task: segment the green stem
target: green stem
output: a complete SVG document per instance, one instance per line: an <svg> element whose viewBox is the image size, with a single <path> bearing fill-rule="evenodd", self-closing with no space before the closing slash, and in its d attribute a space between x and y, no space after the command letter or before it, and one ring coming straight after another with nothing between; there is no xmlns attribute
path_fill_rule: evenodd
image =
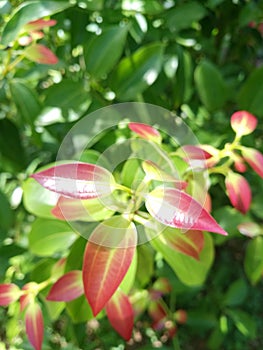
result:
<svg viewBox="0 0 263 350"><path fill-rule="evenodd" d="M179 340L177 335L173 337L173 344L174 350L181 350L181 349L180 345Z"/></svg>
<svg viewBox="0 0 263 350"><path fill-rule="evenodd" d="M128 193L131 195L133 195L133 190L128 187L125 186L120 184L115 184L115 189L127 192Z"/></svg>

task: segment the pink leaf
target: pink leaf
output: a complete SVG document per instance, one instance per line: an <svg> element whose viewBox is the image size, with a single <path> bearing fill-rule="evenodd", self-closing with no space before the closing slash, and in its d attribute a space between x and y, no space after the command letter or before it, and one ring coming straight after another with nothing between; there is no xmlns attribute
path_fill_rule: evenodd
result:
<svg viewBox="0 0 263 350"><path fill-rule="evenodd" d="M231 117L231 126L232 128L239 137L245 135L252 133L255 129L257 125L257 118L253 115L250 113L246 111L236 111Z"/></svg>
<svg viewBox="0 0 263 350"><path fill-rule="evenodd" d="M222 234L223 235L228 235L217 223L209 213L193 198L189 195L183 192L173 188L167 188L157 187L150 193L146 195L146 207L149 213L158 221L165 225L177 228L189 230L190 229L203 231L203 230Z"/></svg>
<svg viewBox="0 0 263 350"><path fill-rule="evenodd" d="M122 291L118 289L107 303L106 306L106 312L109 320L113 328L127 341L131 338L132 334L134 318L134 314L132 306L127 295L125 295Z"/></svg>
<svg viewBox="0 0 263 350"><path fill-rule="evenodd" d="M131 122L127 125L130 129L131 130L141 137L147 140L150 140L159 143L161 143L161 136L157 129L156 129L149 125L141 123Z"/></svg>
<svg viewBox="0 0 263 350"><path fill-rule="evenodd" d="M8 284L0 284L0 306L7 306L12 303L14 302L20 297L21 293L19 287L14 284L10 283Z"/></svg>
<svg viewBox="0 0 263 350"><path fill-rule="evenodd" d="M201 160L205 160L211 158L212 155L210 153L198 146L192 145L186 145L181 147L182 152L179 152L182 154L187 158Z"/></svg>
<svg viewBox="0 0 263 350"><path fill-rule="evenodd" d="M78 270L74 270L67 273L56 281L54 285L52 286L46 299L52 301L62 301L67 302L75 299L82 295L84 292L83 284L82 279L82 272Z"/></svg>
<svg viewBox="0 0 263 350"><path fill-rule="evenodd" d="M167 312L159 301L151 301L148 308L148 312L150 316L154 322L154 324L159 326L158 328L160 329L164 327L164 322L162 323L159 321L163 321L165 320L167 316ZM157 329L157 327L154 328Z"/></svg>
<svg viewBox="0 0 263 350"><path fill-rule="evenodd" d="M20 298L20 311L22 312L30 303L34 302L34 291L38 288L38 284L35 282L29 282L22 287L22 291L26 291ZM31 291L33 292L30 292Z"/></svg>
<svg viewBox="0 0 263 350"><path fill-rule="evenodd" d="M229 172L226 177L225 182L227 193L228 196L232 205L238 210L242 213L245 214L248 210L250 206L251 200L251 192L250 187L246 179L241 175L233 172Z"/></svg>
<svg viewBox="0 0 263 350"><path fill-rule="evenodd" d="M71 198L88 199L94 198L110 194L112 191L111 187L114 183L114 180L109 171L99 166L92 164L77 162L75 163L65 164L52 167L34 174L31 176L36 180L44 187L52 191Z"/></svg>
<svg viewBox="0 0 263 350"><path fill-rule="evenodd" d="M42 312L40 307L37 303L33 302L27 307L25 315L26 331L29 340L35 350L41 350L42 346L44 330L44 325Z"/></svg>
<svg viewBox="0 0 263 350"><path fill-rule="evenodd" d="M173 249L185 255L190 256L195 259L199 261L199 255L202 250L204 242L204 237L202 231L194 231L190 230L185 233L183 233L179 230L171 227L167 227L162 231L160 239L168 246Z"/></svg>
<svg viewBox="0 0 263 350"><path fill-rule="evenodd" d="M36 62L42 64L55 64L59 61L57 57L51 50L44 46L40 44L32 44L25 49L23 53L25 57L34 62Z"/></svg>
<svg viewBox="0 0 263 350"><path fill-rule="evenodd" d="M127 272L133 258L137 241L137 233L134 224L120 216L115 216L98 225L91 235L87 244L84 256L83 267L83 282L86 297L92 309L94 316L99 313L117 289Z"/></svg>
<svg viewBox="0 0 263 350"><path fill-rule="evenodd" d="M259 176L263 178L263 154L259 152L259 151L252 148L242 147L242 154L245 160Z"/></svg>
<svg viewBox="0 0 263 350"><path fill-rule="evenodd" d="M23 27L23 31L29 32L34 31L40 30L46 27L50 27L55 25L57 22L57 21L53 19L47 20L43 19L39 19L34 21L29 22Z"/></svg>
<svg viewBox="0 0 263 350"><path fill-rule="evenodd" d="M158 165L153 162L149 160L147 160L142 162L142 167L146 175L149 180L154 180L166 182L172 182L175 187L179 189L183 189L187 187L187 182L178 180L177 178L163 171Z"/></svg>

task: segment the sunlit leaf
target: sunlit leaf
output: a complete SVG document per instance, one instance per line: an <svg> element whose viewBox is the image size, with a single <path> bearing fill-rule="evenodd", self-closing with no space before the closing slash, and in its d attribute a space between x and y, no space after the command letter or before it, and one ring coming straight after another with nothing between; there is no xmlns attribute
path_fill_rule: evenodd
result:
<svg viewBox="0 0 263 350"><path fill-rule="evenodd" d="M114 183L114 179L109 171L97 165L79 162L76 163L64 164L52 167L34 174L31 176L36 180L44 187L52 191L71 198L88 199L94 198L109 194L113 191L111 187Z"/></svg>
<svg viewBox="0 0 263 350"><path fill-rule="evenodd" d="M28 282L30 283L26 283L22 288L22 291L27 291L23 294L22 294L19 301L20 301L20 309L21 313L24 309L26 309L28 305L34 303L34 291L37 290L38 290L38 284L35 282Z"/></svg>
<svg viewBox="0 0 263 350"><path fill-rule="evenodd" d="M242 147L242 155L246 161L259 176L263 178L263 154L257 150L252 148Z"/></svg>
<svg viewBox="0 0 263 350"><path fill-rule="evenodd" d="M225 178L225 182L227 193L232 205L238 210L242 213L245 214L249 209L251 201L251 190L249 185L246 179L241 175L233 172L229 172Z"/></svg>
<svg viewBox="0 0 263 350"><path fill-rule="evenodd" d="M44 332L44 324L42 312L40 306L36 303L34 302L30 304L29 305L26 310L25 316L26 332L29 340L35 350L40 350L42 349L42 345Z"/></svg>
<svg viewBox="0 0 263 350"><path fill-rule="evenodd" d="M141 137L147 140L150 140L159 143L161 142L161 136L158 130L151 126L146 124L133 122L131 122L127 125L130 129Z"/></svg>
<svg viewBox="0 0 263 350"><path fill-rule="evenodd" d="M22 30L26 32L37 31L42 29L46 27L50 27L55 25L57 22L56 20L52 19L47 20L45 19L36 19L38 20L28 22L22 29Z"/></svg>
<svg viewBox="0 0 263 350"><path fill-rule="evenodd" d="M119 216L115 216L98 225L91 235L87 244L84 256L83 267L83 279L85 294L93 311L94 316L98 314L117 289L127 272L133 258L137 241L137 234L134 224Z"/></svg>
<svg viewBox="0 0 263 350"><path fill-rule="evenodd" d="M134 314L132 306L127 295L126 295L118 288L115 293L107 303L106 306L106 312L109 320L113 328L127 341L131 338L132 334L133 324L134 318Z"/></svg>
<svg viewBox="0 0 263 350"><path fill-rule="evenodd" d="M263 227L262 227L257 224L253 222L245 222L238 225L238 229L240 232L242 234L248 237L252 238L257 236L261 234L263 235Z"/></svg>
<svg viewBox="0 0 263 350"><path fill-rule="evenodd" d="M67 302L77 298L83 294L84 292L83 284L82 279L82 272L79 270L75 270L67 273L57 280L53 286L52 286L46 299L52 301L63 301Z"/></svg>
<svg viewBox="0 0 263 350"><path fill-rule="evenodd" d="M189 230L189 229L202 231L204 230L217 233L224 235L228 234L223 230L206 210L193 198L189 195L183 192L173 188L166 188L158 187L150 193L146 195L146 207L150 214L158 221L167 226Z"/></svg>

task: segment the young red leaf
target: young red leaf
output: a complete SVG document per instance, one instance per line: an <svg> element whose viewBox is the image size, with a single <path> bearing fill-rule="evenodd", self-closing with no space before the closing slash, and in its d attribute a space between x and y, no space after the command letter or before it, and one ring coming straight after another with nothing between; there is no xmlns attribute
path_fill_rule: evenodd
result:
<svg viewBox="0 0 263 350"><path fill-rule="evenodd" d="M211 158L212 156L209 152L205 150L198 146L192 145L184 145L178 151L183 157L188 159L189 157L190 159L205 160Z"/></svg>
<svg viewBox="0 0 263 350"><path fill-rule="evenodd" d="M161 143L162 138L158 130L149 125L141 123L131 122L127 125L130 129L131 130L144 139L153 141L157 143Z"/></svg>
<svg viewBox="0 0 263 350"><path fill-rule="evenodd" d="M28 32L40 30L46 27L50 27L55 25L57 22L56 20L52 19L48 20L42 19L37 19L39 20L32 21L27 23L23 28L23 32Z"/></svg>
<svg viewBox="0 0 263 350"><path fill-rule="evenodd" d="M142 162L142 167L147 176L149 180L154 180L166 182L171 182L174 184L175 188L182 189L186 188L187 186L187 182L178 180L178 179L171 175L163 171L158 165L151 161L147 160Z"/></svg>
<svg viewBox="0 0 263 350"><path fill-rule="evenodd" d="M161 329L164 327L164 323L167 316L167 312L166 311L160 302L161 301L151 301L148 308L148 312L153 321L154 325L157 325L154 327L156 330ZM164 322L159 322L162 321ZM158 328L157 326L158 324Z"/></svg>
<svg viewBox="0 0 263 350"><path fill-rule="evenodd" d="M124 277L132 261L134 254L137 241L137 232L134 224L120 216L115 216L98 225L91 235L85 249L83 265L83 280L85 295L92 309L94 315L97 315L103 308L107 302L112 296L117 289Z"/></svg>
<svg viewBox="0 0 263 350"><path fill-rule="evenodd" d="M242 213L245 214L248 210L250 206L251 200L251 192L250 187L246 179L241 175L233 172L229 172L226 177L225 179L225 183L228 197L229 197L231 204L238 210Z"/></svg>
<svg viewBox="0 0 263 350"><path fill-rule="evenodd" d="M204 237L202 231L194 231L190 230L183 234L180 230L170 227L166 227L162 232L160 238L166 245L183 254L190 256L195 259L199 261L199 255L202 250L204 242Z"/></svg>
<svg viewBox="0 0 263 350"><path fill-rule="evenodd" d="M35 350L41 350L42 346L44 330L44 325L42 312L40 306L36 303L34 302L29 304L28 308L26 310L25 316L26 332L29 340Z"/></svg>
<svg viewBox="0 0 263 350"><path fill-rule="evenodd" d="M33 302L34 302L34 292L37 288L38 290L38 284L35 282L29 282L22 287L22 291L26 291L27 292L20 296L20 311L22 312L27 306ZM33 292L30 292L31 291Z"/></svg>
<svg viewBox="0 0 263 350"><path fill-rule="evenodd" d="M188 230L190 229L195 230L215 232L224 235L228 234L220 227L212 216L191 196L183 192L173 188L166 188L158 187L150 193L146 195L146 200L145 204L148 211L155 219L165 225L177 228Z"/></svg>
<svg viewBox="0 0 263 350"><path fill-rule="evenodd" d="M252 133L255 129L257 125L257 118L253 115L250 113L246 111L236 111L231 117L231 126L232 128L239 137L245 135Z"/></svg>
<svg viewBox="0 0 263 350"><path fill-rule="evenodd" d="M14 302L20 297L21 293L19 287L14 284L10 283L6 283L8 284L0 284L0 306L7 306L12 303Z"/></svg>
<svg viewBox="0 0 263 350"><path fill-rule="evenodd" d="M126 295L118 288L115 293L107 303L106 306L106 312L109 320L113 328L127 341L131 338L132 334L133 325L134 319L134 314L132 306L127 295Z"/></svg>
<svg viewBox="0 0 263 350"><path fill-rule="evenodd" d="M56 281L54 285L52 286L46 299L52 301L62 301L67 302L75 299L82 295L84 293L84 289L82 279L82 272L78 270L74 270L67 273Z"/></svg>
<svg viewBox="0 0 263 350"><path fill-rule="evenodd" d="M59 61L58 60L57 56L49 49L43 45L39 44L33 44L29 46L24 50L23 55L30 60L41 64L55 64Z"/></svg>
<svg viewBox="0 0 263 350"><path fill-rule="evenodd" d="M263 154L257 150L256 150L252 148L242 147L242 154L245 160L259 176L263 178Z"/></svg>
<svg viewBox="0 0 263 350"><path fill-rule="evenodd" d="M112 191L112 186L114 185L114 181L113 177L109 171L97 165L79 162L72 163L55 166L31 175L36 180L44 187L52 191L71 198L86 199L90 199L110 194Z"/></svg>

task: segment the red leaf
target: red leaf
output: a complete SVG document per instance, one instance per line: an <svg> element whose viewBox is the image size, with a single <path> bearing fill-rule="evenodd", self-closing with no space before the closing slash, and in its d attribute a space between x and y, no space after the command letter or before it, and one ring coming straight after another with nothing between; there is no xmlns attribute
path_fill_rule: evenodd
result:
<svg viewBox="0 0 263 350"><path fill-rule="evenodd" d="M230 172L229 172L226 177L225 182L227 193L228 196L232 205L238 210L242 213L245 214L248 210L250 206L251 200L251 192L250 187L246 179L241 175L236 173Z"/></svg>
<svg viewBox="0 0 263 350"><path fill-rule="evenodd" d="M83 282L86 297L92 309L94 316L99 313L117 289L124 277L132 261L134 254L137 241L137 235L135 226L127 220L120 216L115 216L98 225L90 237L85 250L83 265Z"/></svg>
<svg viewBox="0 0 263 350"><path fill-rule="evenodd" d="M77 162L75 163L65 164L52 167L46 170L41 171L30 176L36 180L44 187L52 191L71 198L86 199L90 199L109 194L112 192L111 186L114 184L114 180L111 174L105 169L99 166L92 164Z"/></svg>
<svg viewBox="0 0 263 350"><path fill-rule="evenodd" d="M181 147L182 152L179 153L182 154L187 158L201 160L205 160L211 158L212 156L210 153L198 146L192 145L186 145Z"/></svg>
<svg viewBox="0 0 263 350"><path fill-rule="evenodd" d="M148 308L148 312L153 321L154 327L154 329L159 330L163 328L164 326L165 320L167 316L167 313L163 306L161 305L160 301L151 301ZM164 322L159 322L162 321Z"/></svg>
<svg viewBox="0 0 263 350"><path fill-rule="evenodd" d="M107 303L106 306L106 312L109 320L113 328L127 341L131 338L132 334L133 325L134 319L134 314L132 306L127 295L125 295L122 291L118 289Z"/></svg>
<svg viewBox="0 0 263 350"><path fill-rule="evenodd" d="M82 295L84 293L84 289L82 279L82 272L78 270L74 270L67 273L56 281L54 285L52 286L46 299L52 301L62 301L67 302L75 299Z"/></svg>
<svg viewBox="0 0 263 350"><path fill-rule="evenodd" d="M161 141L161 136L157 129L156 129L149 125L141 123L131 122L127 125L130 129L141 137L145 139L154 141L155 142L160 143Z"/></svg>
<svg viewBox="0 0 263 350"><path fill-rule="evenodd" d="M187 312L185 310L179 309L175 312L174 316L177 323L178 322L180 324L185 324L187 321Z"/></svg>
<svg viewBox="0 0 263 350"><path fill-rule="evenodd" d="M27 291L25 294L21 295L20 300L20 311L22 312L30 303L34 302L34 290L38 289L38 284L35 282L29 282L22 287L22 291ZM30 292L31 291L33 292Z"/></svg>
<svg viewBox="0 0 263 350"><path fill-rule="evenodd" d="M29 22L23 27L23 31L29 32L44 29L42 28L54 26L57 22L57 21L53 19L47 20L43 19L39 19L34 21Z"/></svg>
<svg viewBox="0 0 263 350"><path fill-rule="evenodd" d="M246 111L236 111L231 117L231 126L238 136L248 135L254 131L257 125L257 118L253 115L250 113Z"/></svg>
<svg viewBox="0 0 263 350"><path fill-rule="evenodd" d="M193 198L189 195L183 192L173 188L166 188L158 187L150 193L146 195L146 200L145 205L150 214L158 221L165 225L177 228L186 229L215 232L224 235L228 235L217 223L209 213Z"/></svg>
<svg viewBox="0 0 263 350"><path fill-rule="evenodd" d="M252 148L242 147L242 154L244 158L246 161L259 176L263 178L263 154L256 150Z"/></svg>
<svg viewBox="0 0 263 350"><path fill-rule="evenodd" d="M25 318L26 328L26 332L28 336L28 338L35 350L41 350L42 346L44 330L44 325L42 312L40 307L37 303L33 302L28 307L26 311Z"/></svg>
<svg viewBox="0 0 263 350"><path fill-rule="evenodd" d="M14 284L10 283L8 284L0 284L0 306L7 306L13 302L14 302L20 297L21 293L19 287Z"/></svg>
<svg viewBox="0 0 263 350"><path fill-rule="evenodd" d="M199 261L199 255L203 249L204 239L203 233L200 231L196 231L190 230L185 233L180 232L180 230L170 227L166 227L162 232L160 238L165 244L177 251L185 255L191 256L191 257Z"/></svg>
<svg viewBox="0 0 263 350"><path fill-rule="evenodd" d="M43 45L39 44L32 44L25 49L23 53L25 57L34 62L36 62L42 64L55 64L59 61L58 60L57 56L49 49Z"/></svg>

